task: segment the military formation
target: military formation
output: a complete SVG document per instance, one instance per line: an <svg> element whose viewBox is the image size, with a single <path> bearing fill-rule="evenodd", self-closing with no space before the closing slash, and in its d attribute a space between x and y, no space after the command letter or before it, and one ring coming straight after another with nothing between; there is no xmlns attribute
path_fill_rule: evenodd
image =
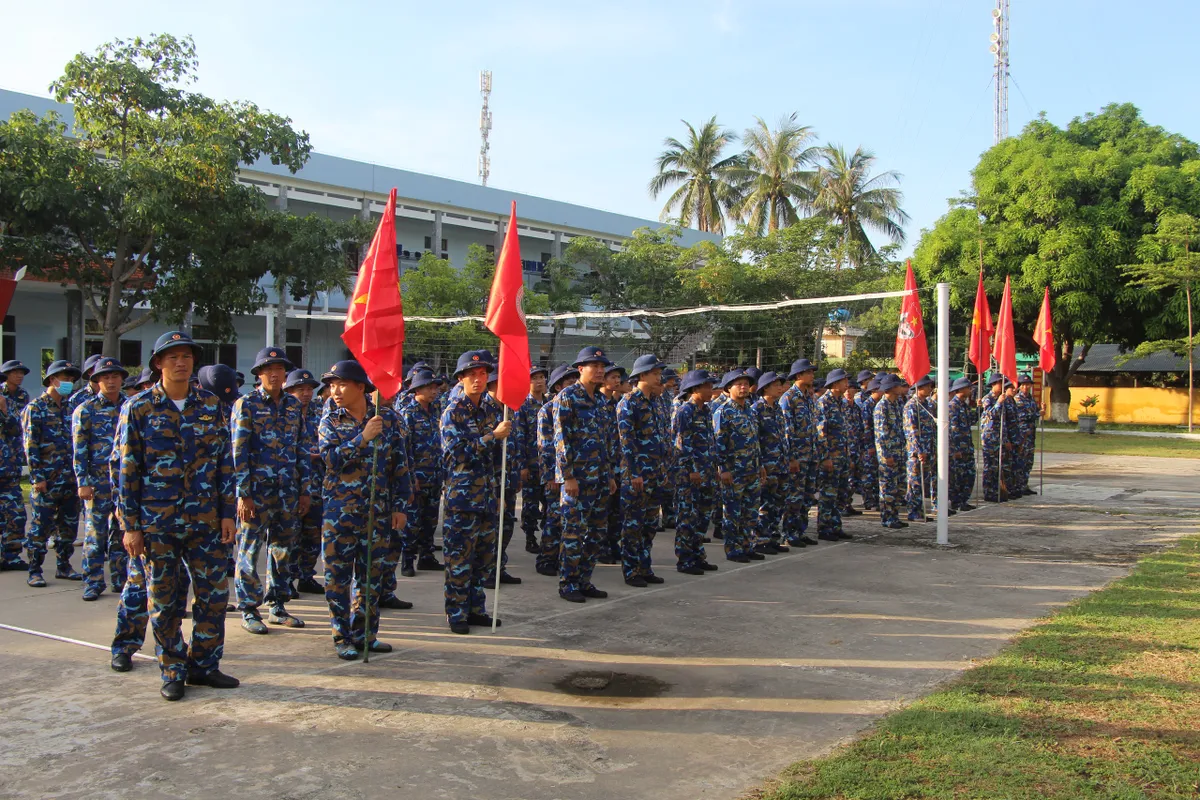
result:
<svg viewBox="0 0 1200 800"><path fill-rule="evenodd" d="M654 355L639 356L627 371L598 347L584 347L572 363L530 370L528 398L511 418L494 397L497 364L487 349L464 352L448 377L418 361L395 398L381 398L357 361L339 361L318 377L270 346L256 354L253 389L243 394L243 376L223 364L196 368L202 350L183 332L160 336L146 370L133 378L114 357L92 356L80 367L58 360L45 369L42 393L32 399L22 384L31 370L14 360L0 366L0 566L26 572L30 587L45 587L44 562L53 545L56 580L81 581L83 601L95 601L108 589L120 595L112 651L112 669L128 672L150 629L155 641L165 699L180 700L187 686L236 688L238 680L220 671L227 614L253 635L306 625L286 607L303 592L325 595L336 657L348 660L392 648L378 639L380 609L412 608L396 595L398 580L422 570L442 572L447 626L456 635L496 624L485 603L489 587L523 581L508 571L508 547L519 522L537 574L556 579L559 598L577 604L608 597L594 582L596 564L619 564L624 583L641 589L666 582L655 568L671 561L658 535L672 528L675 571L697 577L718 569L704 546L718 540L727 562L748 563L820 543L849 539L843 519L877 509L883 528L905 528L945 502L951 514L970 510L977 477L974 426L980 426L983 500L1002 503L1028 494L1039 408L1027 374L1016 385L994 373L981 399L965 377L949 387L949 497L936 492L938 419L932 379L923 377L910 386L896 374L833 370L817 381L814 364L799 358L785 372L736 367L719 376L698 368L680 376ZM71 564L80 516L86 524L81 573ZM32 491L28 521L20 481L26 467ZM181 620L191 616L191 633L185 641Z"/></svg>

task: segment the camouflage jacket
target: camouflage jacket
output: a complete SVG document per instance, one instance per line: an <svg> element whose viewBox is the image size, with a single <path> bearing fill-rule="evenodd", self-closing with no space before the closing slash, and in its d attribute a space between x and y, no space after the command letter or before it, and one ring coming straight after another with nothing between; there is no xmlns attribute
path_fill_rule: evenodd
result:
<svg viewBox="0 0 1200 800"><path fill-rule="evenodd" d="M283 392L277 402L272 401L267 393L261 388L239 398L234 404L232 418L232 449L237 497L260 500L262 491L281 492L284 497L312 494L311 475L311 456L307 444L307 421L298 399Z"/></svg>
<svg viewBox="0 0 1200 800"><path fill-rule="evenodd" d="M797 388L794 384L785 391L779 402L784 422L784 434L788 459L804 463L817 459L816 438L816 421L815 408L810 392Z"/></svg>
<svg viewBox="0 0 1200 800"><path fill-rule="evenodd" d="M677 408L673 424L674 438L674 464L682 479L693 473L698 473L708 480L712 478L714 459L714 436L711 412L707 404L696 405L690 402L683 402Z"/></svg>
<svg viewBox="0 0 1200 800"><path fill-rule="evenodd" d="M408 457L411 468L412 477L421 484L422 489L432 487L440 489L443 479L442 449L441 434L436 405L431 402L428 411L418 402L404 404L399 416L405 425L407 436Z"/></svg>
<svg viewBox="0 0 1200 800"><path fill-rule="evenodd" d="M70 422L67 411L68 399L53 400L48 391L29 403L24 410L22 422L26 462L29 466L31 484L45 482L49 484L74 482L72 462L72 444L70 432Z"/></svg>
<svg viewBox="0 0 1200 800"><path fill-rule="evenodd" d="M612 468L615 432L610 427L603 404L608 401L598 391L593 397L583 385L576 383L560 392L554 405L555 481L560 484L571 478L586 483L604 483L615 478Z"/></svg>
<svg viewBox="0 0 1200 800"><path fill-rule="evenodd" d="M73 465L78 487L99 486L107 490L111 488L110 463L116 440L117 422L125 401L124 395L119 393L115 403L109 401L101 394L94 395L92 399L76 408L73 415L72 433L73 439Z"/></svg>
<svg viewBox="0 0 1200 800"><path fill-rule="evenodd" d="M375 404L368 399L365 414L360 422L348 410L335 406L321 418L318 435L318 444L324 467L324 482L321 497L324 516L335 518L345 515L366 518L370 512L371 478L375 478L375 514L409 513L411 493L407 448L398 417L391 408L383 407L377 413L384 420L380 434L370 442L364 440L362 434L367 422L377 414Z"/></svg>
<svg viewBox="0 0 1200 800"><path fill-rule="evenodd" d="M822 462L828 460L845 460L849 458L848 440L852 430L848 427L844 411L845 403L842 398L835 397L832 392L825 392L818 399L816 405L817 449L817 460Z"/></svg>
<svg viewBox="0 0 1200 800"><path fill-rule="evenodd" d="M499 486L497 441L484 441L483 437L491 433L498 421L493 411L489 410L485 401L486 392L478 406L463 391L452 392L441 418L441 435L445 499L447 511L495 514Z"/></svg>
<svg viewBox="0 0 1200 800"><path fill-rule="evenodd" d="M758 423L752 407L747 401L743 406L731 400L719 408L714 415L715 460L719 471L732 473L736 483L757 477L761 466L758 435Z"/></svg>
<svg viewBox="0 0 1200 800"><path fill-rule="evenodd" d="M881 463L888 458L895 459L898 466L905 460L905 440L903 426L903 410L902 401L898 400L892 401L886 395L876 403L874 411L874 435L877 457Z"/></svg>
<svg viewBox="0 0 1200 800"><path fill-rule="evenodd" d="M661 411L654 398L649 397L638 388L622 397L617 406L617 428L620 444L622 481L629 481L637 477L656 486L666 482L668 437Z"/></svg>
<svg viewBox="0 0 1200 800"><path fill-rule="evenodd" d="M761 464L768 471L768 476L777 478L787 473L787 462L785 446L783 413L778 403L770 404L763 398L759 398L752 406L757 422Z"/></svg>

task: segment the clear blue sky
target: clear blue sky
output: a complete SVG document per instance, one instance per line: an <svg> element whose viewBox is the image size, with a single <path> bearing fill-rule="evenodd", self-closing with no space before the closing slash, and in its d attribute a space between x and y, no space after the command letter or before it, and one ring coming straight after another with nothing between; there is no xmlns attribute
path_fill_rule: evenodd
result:
<svg viewBox="0 0 1200 800"><path fill-rule="evenodd" d="M491 185L655 219L662 208L645 190L664 136L682 134L681 118L698 124L712 115L740 133L758 115L771 122L794 111L826 141L874 149L881 168L902 172L910 245L946 210L946 199L968 187L969 171L992 138L989 36L992 0L714 0L584 3L530 0L504 2L268 3L42 2L12 3L2 14L7 34L0 52L0 87L43 95L70 56L113 38L164 31L195 36L200 60L199 90L221 99L246 99L293 118L318 151L471 181L477 180L479 69L494 71ZM1058 124L1111 102L1132 101L1152 123L1200 140L1200 108L1195 101L1195 31L1200 28L1200 3L1189 0L1119 3L1112 0L1012 0L1010 116L1013 134L1043 109Z"/></svg>

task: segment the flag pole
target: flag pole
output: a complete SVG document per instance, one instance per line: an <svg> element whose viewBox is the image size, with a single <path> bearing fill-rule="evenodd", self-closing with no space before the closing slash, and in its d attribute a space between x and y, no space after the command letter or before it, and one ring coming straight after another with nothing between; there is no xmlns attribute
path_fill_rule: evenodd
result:
<svg viewBox="0 0 1200 800"><path fill-rule="evenodd" d="M378 442L380 437L377 436L372 442L370 484L367 532L367 543L365 575L363 581L364 603L364 643L363 664L369 663L369 656L371 640L371 609L370 605L371 591L371 572L376 519L375 514L375 506L377 491L377 472ZM373 394L376 416L380 411L380 393L377 388Z"/></svg>
<svg viewBox="0 0 1200 800"><path fill-rule="evenodd" d="M1039 408L1039 413L1041 428L1040 448L1039 480L1039 496L1044 495L1044 462L1045 430L1045 413L1046 381L1045 372L1043 369L1043 389L1042 394L1043 402Z"/></svg>
<svg viewBox="0 0 1200 800"><path fill-rule="evenodd" d="M502 569L503 533L507 471L507 448L510 437L505 437L502 441L501 475L498 505L498 525L496 545L495 568L495 580L492 621L492 634L496 633L498 625L498 614ZM503 421L508 423L510 411L509 407L504 405Z"/></svg>

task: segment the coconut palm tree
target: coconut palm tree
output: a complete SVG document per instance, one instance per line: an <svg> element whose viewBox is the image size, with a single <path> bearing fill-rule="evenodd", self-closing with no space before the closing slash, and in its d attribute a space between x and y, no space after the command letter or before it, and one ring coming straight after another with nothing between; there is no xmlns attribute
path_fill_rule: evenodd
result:
<svg viewBox="0 0 1200 800"><path fill-rule="evenodd" d="M739 205L740 200L729 173L743 164L742 154L723 157L723 150L738 139L733 131L720 128L715 115L697 131L693 124L683 121L688 131L686 143L670 136L663 141L666 148L657 159L657 173L649 184L649 192L654 199L667 188L677 186L666 202L660 218L664 222L676 215L685 225L693 225L701 231L723 233L725 229L724 216Z"/></svg>
<svg viewBox="0 0 1200 800"><path fill-rule="evenodd" d="M829 144L819 149L819 163L815 177L813 209L815 213L841 225L844 229L846 257L853 264L858 264L876 252L868 237L867 230L885 234L893 243L903 243L906 237L902 226L910 220L902 209L903 193L897 188L901 177L895 170L870 176L876 157L871 151L858 147L851 156L839 145Z"/></svg>
<svg viewBox="0 0 1200 800"><path fill-rule="evenodd" d="M772 131L762 118L756 117L756 124L744 132L742 140L746 147L745 164L730 171L742 200L735 213L746 219L746 228L760 235L766 230L770 232L795 223L802 212L809 208L815 196L814 186L815 171L807 168L815 162L819 148L807 146L815 135L811 127L797 124L795 113L780 119L777 129Z"/></svg>

